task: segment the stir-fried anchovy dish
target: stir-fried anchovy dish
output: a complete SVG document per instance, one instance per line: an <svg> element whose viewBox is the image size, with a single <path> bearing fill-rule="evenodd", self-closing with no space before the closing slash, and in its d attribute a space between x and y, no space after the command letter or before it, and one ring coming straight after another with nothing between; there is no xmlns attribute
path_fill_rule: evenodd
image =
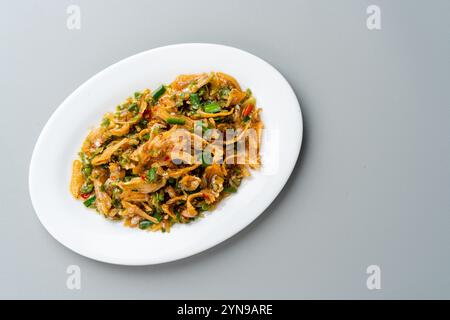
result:
<svg viewBox="0 0 450 320"><path fill-rule="evenodd" d="M250 175L249 169L256 169L261 166L260 145L263 124L260 118L261 109L256 107L256 101L249 89L243 91L238 83L232 76L219 72L213 72L178 76L171 84L160 86L153 91L148 89L138 92L116 107L116 111L105 114L100 126L90 131L82 144L78 159L73 161L70 188L73 197L83 200L85 207L94 209L110 220L123 220L125 226L156 231L168 232L173 224L180 223L185 224L203 216L202 212L211 210L225 197L236 192L242 180Z"/></svg>

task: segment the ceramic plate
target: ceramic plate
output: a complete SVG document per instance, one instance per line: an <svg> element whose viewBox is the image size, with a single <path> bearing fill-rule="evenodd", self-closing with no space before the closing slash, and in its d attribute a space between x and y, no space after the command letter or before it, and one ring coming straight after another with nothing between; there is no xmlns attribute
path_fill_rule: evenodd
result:
<svg viewBox="0 0 450 320"><path fill-rule="evenodd" d="M180 44L153 49L127 58L107 68L94 76L79 87L61 104L47 122L38 139L31 160L29 176L29 186L32 203L42 224L54 238L67 247L84 256L104 262L127 265L144 265L161 263L180 259L203 251L229 238L247 226L263 212L281 191L293 169L299 154L302 138L302 119L299 103L291 87L282 75L268 63L249 53L232 47L210 44ZM69 191L72 161L76 158L82 142L88 131L99 124L104 113L111 111L133 92L147 88L154 89L161 83L170 83L178 74L220 71L233 75L244 88L250 88L257 100L258 107L262 108L262 119L265 126L261 150L262 170L252 172L252 177L244 180L238 192L223 200L214 211L190 224L173 226L170 233L150 232L124 227L121 222L112 222L84 207L82 202L74 199Z"/></svg>

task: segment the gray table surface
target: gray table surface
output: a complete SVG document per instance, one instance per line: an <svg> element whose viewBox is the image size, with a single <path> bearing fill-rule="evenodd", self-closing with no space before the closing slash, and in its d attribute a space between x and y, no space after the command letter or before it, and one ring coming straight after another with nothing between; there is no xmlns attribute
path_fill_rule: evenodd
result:
<svg viewBox="0 0 450 320"><path fill-rule="evenodd" d="M450 52L450 1L255 1L53 1L16 1L5 4L0 12L0 85L2 96L0 124L1 168L0 298L60 298L65 299L96 298L211 298L450 298L450 100L449 96ZM278 198L251 226L217 247L187 259L157 266L135 267L114 266L90 260L68 250L52 238L38 221L29 199L28 186L28 168L33 147L44 124L65 97L91 76L109 65L138 52L165 45L186 42L204 42L224 44L244 49L270 62L286 77L298 95L303 112L305 133L300 159L288 183ZM81 8L81 30L68 30L66 7L75 3ZM368 30L366 8L373 3L381 8L381 30ZM66 286L68 265L78 265L81 270L81 290L69 290ZM377 264L381 269L381 290L368 290L366 267Z"/></svg>

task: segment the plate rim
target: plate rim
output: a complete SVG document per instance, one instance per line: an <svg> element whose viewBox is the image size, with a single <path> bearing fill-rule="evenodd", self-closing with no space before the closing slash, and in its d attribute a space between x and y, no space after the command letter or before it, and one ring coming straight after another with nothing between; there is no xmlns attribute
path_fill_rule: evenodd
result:
<svg viewBox="0 0 450 320"><path fill-rule="evenodd" d="M286 185L292 174L299 159L301 148L303 141L303 117L300 102L293 88L284 76L273 66L265 60L247 51L231 46L221 44L194 42L192 43L180 43L157 47L142 51L120 60L97 72L71 92L57 107L45 123L39 134L32 152L29 164L28 185L28 189L33 209L41 224L48 233L63 246L80 255L96 261L117 265L140 266L161 264L179 260L195 255L214 247L221 243L230 239L245 229L266 211L269 206L276 200ZM297 103L298 109L297 113L299 129L299 137L295 141L295 157L289 164L289 173L284 177L274 195L273 199L267 203L259 213L247 222L224 233L214 241L206 243L208 245L200 245L177 256L156 261L147 262L143 261L134 262L130 261L119 261L119 259L111 259L103 257L96 257L90 254L84 253L67 244L56 235L45 225L37 208L33 195L33 173L36 154L42 143L43 138L51 124L57 116L62 110L61 106L81 91L92 82L118 65L137 58L142 55L168 49L175 48L186 47L189 46L201 46L221 48L236 51L241 54L248 55L264 64L284 80L291 94Z"/></svg>

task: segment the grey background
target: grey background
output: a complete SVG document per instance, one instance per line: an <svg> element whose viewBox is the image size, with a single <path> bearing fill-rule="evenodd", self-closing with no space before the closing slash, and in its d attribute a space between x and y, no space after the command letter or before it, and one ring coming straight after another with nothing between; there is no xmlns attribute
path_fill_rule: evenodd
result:
<svg viewBox="0 0 450 320"><path fill-rule="evenodd" d="M0 13L0 86L2 94L0 125L2 182L0 186L1 213L0 250L0 298L195 298L450 298L450 233L450 162L449 35L450 1L236 1L54 1L4 1ZM284 74L298 95L304 117L305 134L300 160L283 192L257 221L233 238L203 253L177 262L147 267L123 267L96 262L75 254L55 241L40 224L30 203L27 184L30 156L38 135L49 117L66 96L87 79L107 66L133 54L155 47L184 42L207 42L225 44L244 49L268 61ZM369 31L366 27L366 9L369 4L379 4L382 15L382 31ZM366 287L366 267L372 264L380 265L382 272L382 290L369 291ZM74 292L66 288L66 267L72 264L80 265L82 273L82 289ZM71 31L66 28L66 8L70 3L81 6L81 31Z"/></svg>

